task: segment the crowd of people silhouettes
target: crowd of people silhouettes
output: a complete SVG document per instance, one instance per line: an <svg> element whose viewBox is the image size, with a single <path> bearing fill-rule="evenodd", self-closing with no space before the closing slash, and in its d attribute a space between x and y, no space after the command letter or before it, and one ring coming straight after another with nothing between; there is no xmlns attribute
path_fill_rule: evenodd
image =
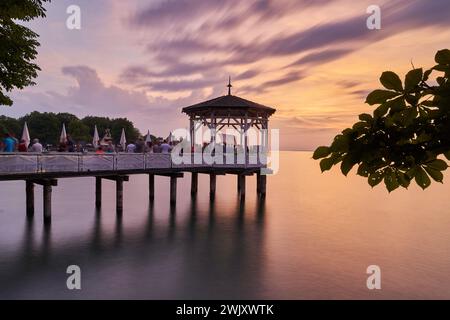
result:
<svg viewBox="0 0 450 320"><path fill-rule="evenodd" d="M159 138L154 141L145 141L141 136L135 141L131 142L124 146L113 144L112 139L106 142L98 141L96 149L91 145L83 145L74 141L69 134L66 138L57 145L56 151L61 152L79 152L94 151L98 154L121 152L134 153L170 153L177 141L168 141L168 139ZM19 141L14 134L9 133L5 133L0 142L0 152L10 153L15 152L28 152L41 153L46 150L37 138L34 139L29 143L23 139Z"/></svg>

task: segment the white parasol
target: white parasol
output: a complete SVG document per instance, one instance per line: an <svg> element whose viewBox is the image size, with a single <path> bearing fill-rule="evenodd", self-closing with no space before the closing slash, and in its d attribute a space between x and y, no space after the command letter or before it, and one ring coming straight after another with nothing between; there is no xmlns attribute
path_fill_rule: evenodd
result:
<svg viewBox="0 0 450 320"><path fill-rule="evenodd" d="M67 135L66 130L64 122L62 128L62 129L60 137L60 143L66 143L67 141Z"/></svg>
<svg viewBox="0 0 450 320"><path fill-rule="evenodd" d="M96 148L97 149L99 144L99 140L100 140L96 124L95 126L93 139L93 143L92 141L94 148Z"/></svg>
<svg viewBox="0 0 450 320"><path fill-rule="evenodd" d="M123 127L120 140L120 144L122 147L124 151L126 147L126 140L125 131Z"/></svg>
<svg viewBox="0 0 450 320"><path fill-rule="evenodd" d="M151 138L150 132L149 129L145 140L146 144L147 143L152 141Z"/></svg>
<svg viewBox="0 0 450 320"><path fill-rule="evenodd" d="M22 136L21 140L24 140L26 144L27 148L30 143L31 139L30 138L29 132L26 121L24 124L23 133L22 131Z"/></svg>

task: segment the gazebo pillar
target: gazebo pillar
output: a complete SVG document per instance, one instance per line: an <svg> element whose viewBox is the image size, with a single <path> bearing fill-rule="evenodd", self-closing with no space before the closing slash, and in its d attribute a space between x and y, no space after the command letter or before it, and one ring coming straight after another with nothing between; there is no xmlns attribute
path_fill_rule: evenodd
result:
<svg viewBox="0 0 450 320"><path fill-rule="evenodd" d="M268 147L268 139L269 135L268 128L268 120L266 117L263 121L263 126L262 126L264 134L263 135L263 145L265 149L263 150L267 151Z"/></svg>
<svg viewBox="0 0 450 320"><path fill-rule="evenodd" d="M191 115L190 120L190 135L191 149L189 150L191 165L195 164L194 163L195 142L195 122Z"/></svg>
<svg viewBox="0 0 450 320"><path fill-rule="evenodd" d="M212 112L210 116L210 125L209 127L211 136L210 141L211 143L215 143L216 141L216 137L217 131L216 133L217 126L216 117L214 112Z"/></svg>
<svg viewBox="0 0 450 320"><path fill-rule="evenodd" d="M249 114L245 113L245 117L243 119L243 123L242 127L244 143L243 146L244 152L245 166L247 166L248 160L248 154L247 150L248 146L248 115Z"/></svg>
<svg viewBox="0 0 450 320"><path fill-rule="evenodd" d="M194 121L191 116L190 121L190 134L191 150L192 150L195 145L195 125Z"/></svg>
<svg viewBox="0 0 450 320"><path fill-rule="evenodd" d="M244 145L243 144L243 131L242 126L242 122L241 120L241 124L239 132L240 140L240 146Z"/></svg>

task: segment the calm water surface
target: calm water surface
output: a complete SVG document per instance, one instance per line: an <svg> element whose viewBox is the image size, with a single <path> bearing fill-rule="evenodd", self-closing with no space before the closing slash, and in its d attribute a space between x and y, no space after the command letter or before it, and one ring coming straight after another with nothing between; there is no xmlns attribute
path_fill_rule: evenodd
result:
<svg viewBox="0 0 450 320"><path fill-rule="evenodd" d="M115 187L113 182L103 181L103 208L96 212L94 205L94 178L60 179L53 192L53 221L49 228L44 227L42 221L42 189L36 185L36 211L34 220L30 222L25 217L25 182L0 182L0 298L59 298L68 299L91 298L182 299L311 299L450 298L450 181L434 185L424 192L413 185L408 191L402 190L389 195L383 188L371 189L363 179L353 176L345 178L336 171L322 174L309 152L285 152L281 154L280 172L268 179L266 201L257 201L254 177L247 179L247 197L242 204L237 197L235 176L219 176L217 180L217 195L214 201L209 200L208 177L201 174L198 197L190 199L190 174L179 180L177 206L171 210L168 196L169 178L156 177L156 197L153 207L148 204L147 175L130 176L124 187L124 213L120 219L115 215ZM66 267L72 264L80 265L82 272L82 291L69 291L66 287ZM369 291L366 287L366 267L373 264L380 265L382 272L382 291Z"/></svg>

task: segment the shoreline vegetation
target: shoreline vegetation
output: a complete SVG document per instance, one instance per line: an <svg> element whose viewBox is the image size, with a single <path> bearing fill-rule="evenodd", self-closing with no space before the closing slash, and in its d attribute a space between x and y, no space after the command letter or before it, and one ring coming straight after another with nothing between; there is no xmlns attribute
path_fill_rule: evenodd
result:
<svg viewBox="0 0 450 320"><path fill-rule="evenodd" d="M132 122L126 118L114 118L95 116L88 116L81 118L69 113L58 113L34 111L19 118L15 118L4 116L0 116L0 136L9 133L17 137L21 136L24 124L26 122L29 130L31 139L38 138L42 144L58 145L61 131L61 127L65 124L67 131L75 142L80 143L91 143L95 126L97 126L98 132L102 133L109 129L114 143L119 143L123 128L129 141L135 141L142 135Z"/></svg>

